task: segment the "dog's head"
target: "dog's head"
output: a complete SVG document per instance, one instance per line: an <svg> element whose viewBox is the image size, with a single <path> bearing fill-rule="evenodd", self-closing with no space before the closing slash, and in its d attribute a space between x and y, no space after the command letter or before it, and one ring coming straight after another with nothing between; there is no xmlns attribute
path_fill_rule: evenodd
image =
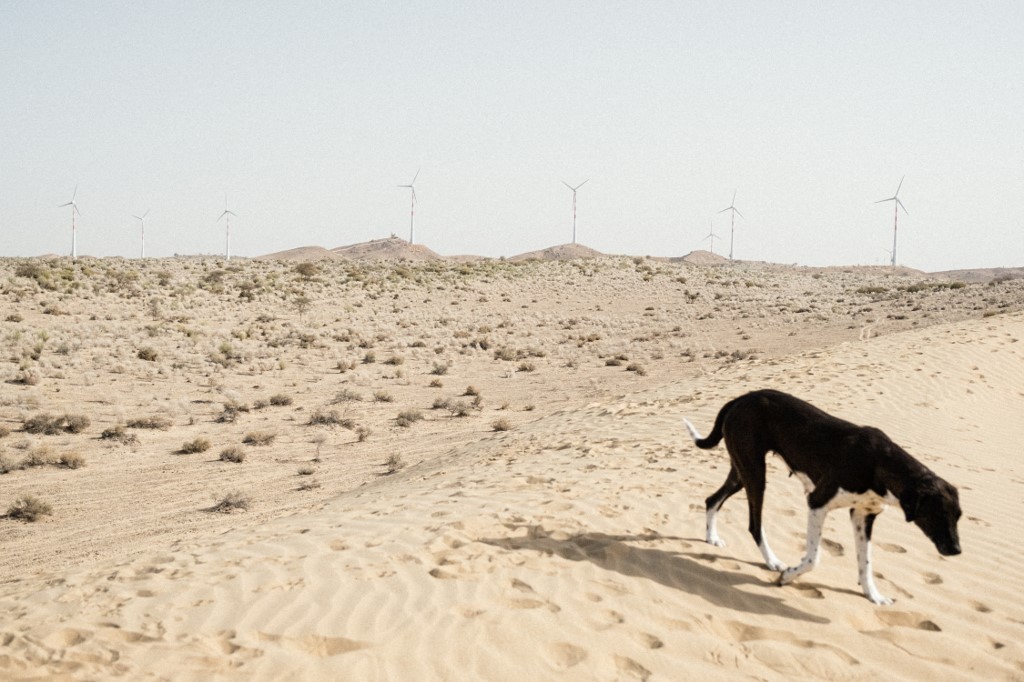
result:
<svg viewBox="0 0 1024 682"><path fill-rule="evenodd" d="M957 488L936 476L929 476L915 485L909 486L900 498L900 503L908 522L914 522L934 544L939 553L946 556L956 555L961 553L957 527L957 523L962 513L960 508Z"/></svg>

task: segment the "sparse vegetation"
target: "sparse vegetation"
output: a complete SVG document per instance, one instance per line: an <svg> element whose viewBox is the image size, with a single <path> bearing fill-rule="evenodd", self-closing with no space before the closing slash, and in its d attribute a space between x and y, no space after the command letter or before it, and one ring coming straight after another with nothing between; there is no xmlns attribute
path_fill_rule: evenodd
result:
<svg viewBox="0 0 1024 682"><path fill-rule="evenodd" d="M240 463L244 462L246 455L245 451L241 448L237 446L231 446L224 449L220 452L219 459L223 461L235 463Z"/></svg>
<svg viewBox="0 0 1024 682"><path fill-rule="evenodd" d="M273 432L263 431L254 431L246 434L243 439L243 443L258 446L266 446L272 444L276 438L277 434Z"/></svg>
<svg viewBox="0 0 1024 682"><path fill-rule="evenodd" d="M47 414L39 414L24 420L23 425L23 430L28 433L47 435L54 435L64 433L78 434L85 430L90 424L90 420L85 415L77 415L65 414L58 416Z"/></svg>
<svg viewBox="0 0 1024 682"><path fill-rule="evenodd" d="M126 426L130 428L160 430L168 430L173 424L172 419L159 415L154 416L144 417L131 419L126 422Z"/></svg>
<svg viewBox="0 0 1024 682"><path fill-rule="evenodd" d="M210 441L202 436L191 441L188 441L183 444L180 450L180 454L193 454L205 452L210 449L211 445Z"/></svg>
<svg viewBox="0 0 1024 682"><path fill-rule="evenodd" d="M504 418L501 418L494 421L491 426L493 431L498 432L508 431L512 429L512 425L510 421Z"/></svg>
<svg viewBox="0 0 1024 682"><path fill-rule="evenodd" d="M30 522L34 522L45 516L53 514L52 506L48 503L32 495L25 495L20 497L8 508L7 513L8 518Z"/></svg>
<svg viewBox="0 0 1024 682"><path fill-rule="evenodd" d="M250 508L252 503L251 498L247 494L235 491L227 494L210 509L211 512L224 513L231 513L237 511L246 511Z"/></svg>

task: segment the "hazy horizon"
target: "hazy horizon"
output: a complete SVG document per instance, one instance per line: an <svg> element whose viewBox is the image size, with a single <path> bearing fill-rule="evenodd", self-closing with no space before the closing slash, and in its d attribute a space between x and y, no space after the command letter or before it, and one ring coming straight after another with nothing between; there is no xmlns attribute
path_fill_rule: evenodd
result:
<svg viewBox="0 0 1024 682"><path fill-rule="evenodd" d="M729 253L729 215L721 212L736 194L736 259L805 265L888 264L893 225L892 196L903 175L897 263L926 271L1024 265L1024 87L1024 7L1016 3L826 6L797 3L523 3L514 5L409 3L359 6L225 2L205 4L28 3L0 0L0 85L7 105L0 109L0 256L67 255L71 244L69 201L77 184L79 255L137 257L140 225L132 216L146 211L147 256L222 254L224 194L232 211L232 255L252 257L304 246L332 248L409 232L409 183L417 172L416 240L443 255L511 256L572 241L572 193L561 183L578 184L577 242L609 254L679 256L703 248L713 219L717 254Z"/></svg>

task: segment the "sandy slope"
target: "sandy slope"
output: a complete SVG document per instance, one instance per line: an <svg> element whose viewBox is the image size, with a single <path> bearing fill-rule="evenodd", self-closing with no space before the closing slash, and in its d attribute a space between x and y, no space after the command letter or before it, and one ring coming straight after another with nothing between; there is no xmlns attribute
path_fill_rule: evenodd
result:
<svg viewBox="0 0 1024 682"><path fill-rule="evenodd" d="M1024 676L1024 557L1020 500L1024 492L1020 416L1024 410L1024 315L1015 314L949 324L777 358L733 363L701 377L547 416L506 433L490 435L296 515L215 537L175 541L166 551L0 586L0 674L12 680L36 675L187 679L735 679L1019 679ZM720 525L729 547L717 549L703 543L703 499L726 474L722 451L702 452L687 444L679 417L685 414L706 428L724 399L761 385L789 390L849 419L879 426L962 490L964 555L946 560L895 510L883 515L876 526L876 568L880 590L898 600L893 607L874 607L858 593L849 524L839 512L829 519L822 567L792 587L776 588L748 537L742 495L727 504ZM769 483L767 519L777 554L793 562L802 550L801 487L775 467Z"/></svg>

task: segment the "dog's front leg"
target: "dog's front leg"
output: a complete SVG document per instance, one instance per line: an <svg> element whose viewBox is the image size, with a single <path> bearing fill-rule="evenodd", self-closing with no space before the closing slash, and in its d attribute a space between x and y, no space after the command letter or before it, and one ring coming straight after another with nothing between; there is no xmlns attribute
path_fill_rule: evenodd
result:
<svg viewBox="0 0 1024 682"><path fill-rule="evenodd" d="M880 605L890 605L894 603L892 599L887 598L879 592L874 582L871 555L871 547L870 543L872 526L875 514L870 514L862 510L851 509L851 519L853 526L857 553L859 582L865 595L872 603Z"/></svg>
<svg viewBox="0 0 1024 682"><path fill-rule="evenodd" d="M820 556L820 546L824 523L828 511L828 507L810 508L808 518L808 526L806 542L806 554L800 563L796 566L786 569L780 573L778 584L783 585L789 584L799 576L810 571L818 564Z"/></svg>

